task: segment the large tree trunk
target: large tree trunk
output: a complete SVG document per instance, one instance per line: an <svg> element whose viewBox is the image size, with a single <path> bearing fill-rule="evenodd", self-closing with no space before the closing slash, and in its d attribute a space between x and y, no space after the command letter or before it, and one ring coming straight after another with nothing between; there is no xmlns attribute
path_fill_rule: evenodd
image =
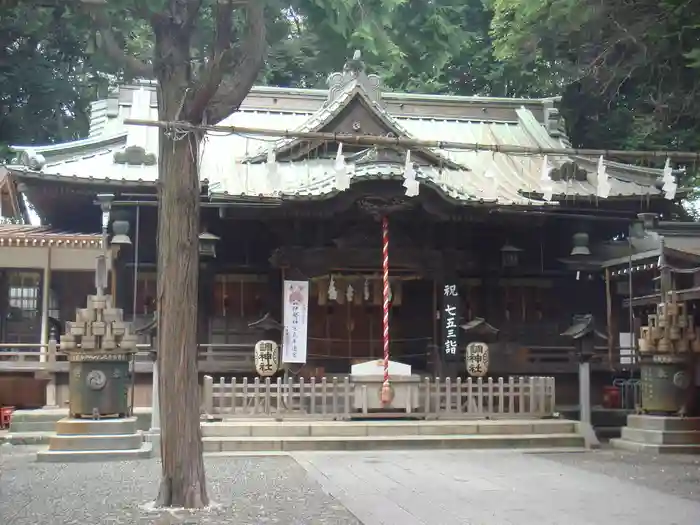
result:
<svg viewBox="0 0 700 525"><path fill-rule="evenodd" d="M200 197L198 166L199 135L161 132L159 158L158 273L158 296L157 309L159 317L158 336L160 386L162 480L156 502L158 506L196 508L208 505L202 450L200 419L200 394L197 365L197 337L199 254L198 248ZM189 60L189 35L171 19L161 27L155 25L157 66L159 114L160 120L179 120L190 79Z"/></svg>

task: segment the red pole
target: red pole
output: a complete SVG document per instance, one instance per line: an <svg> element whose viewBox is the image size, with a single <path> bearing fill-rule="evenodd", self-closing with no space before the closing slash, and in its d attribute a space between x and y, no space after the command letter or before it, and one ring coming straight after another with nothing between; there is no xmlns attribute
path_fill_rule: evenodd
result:
<svg viewBox="0 0 700 525"><path fill-rule="evenodd" d="M382 404L387 405L391 402L393 397L389 377L389 316L390 304L389 265L389 229L388 216L383 216L382 221L383 255L382 259L383 267L383 348L384 352L383 373L383 383L381 391L381 398Z"/></svg>

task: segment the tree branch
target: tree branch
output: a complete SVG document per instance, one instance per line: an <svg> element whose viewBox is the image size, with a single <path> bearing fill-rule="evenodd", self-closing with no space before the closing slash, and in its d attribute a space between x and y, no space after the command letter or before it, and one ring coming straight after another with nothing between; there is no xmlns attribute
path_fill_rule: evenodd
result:
<svg viewBox="0 0 700 525"><path fill-rule="evenodd" d="M127 72L136 76L152 78L153 74L153 68L148 64L133 56L127 54L119 44L116 39L111 29L112 25L104 11L107 2L100 0L81 0L83 8L87 11L95 23L97 30L100 34L104 50L109 58L121 65Z"/></svg>
<svg viewBox="0 0 700 525"><path fill-rule="evenodd" d="M264 2L260 0L250 0L246 3L247 19L247 33L240 47L233 51L233 60L221 60L212 67L208 73L214 82L209 81L208 86L216 86L204 112L208 124L216 124L238 109L253 85L263 64L265 53L267 48L265 19L264 14ZM224 68L231 72L231 76L224 79ZM227 55L232 51L228 49L220 55Z"/></svg>
<svg viewBox="0 0 700 525"><path fill-rule="evenodd" d="M201 123L206 108L218 89L222 81L225 67L232 59L231 45L233 34L233 15L234 5L232 0L220 0L216 3L215 12L215 32L211 55L203 70L198 76L199 81L197 86L190 91L191 95L186 102L185 115L188 121Z"/></svg>

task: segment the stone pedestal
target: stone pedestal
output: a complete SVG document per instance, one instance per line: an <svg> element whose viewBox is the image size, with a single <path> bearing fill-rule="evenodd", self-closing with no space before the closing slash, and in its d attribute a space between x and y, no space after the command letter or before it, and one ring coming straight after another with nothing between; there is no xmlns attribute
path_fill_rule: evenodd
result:
<svg viewBox="0 0 700 525"><path fill-rule="evenodd" d="M137 430L137 420L134 416L129 418L94 420L63 418L56 423L56 435L50 438L49 450L38 452L36 461L45 462L75 462L141 459L151 457L152 443L144 443L142 433Z"/></svg>
<svg viewBox="0 0 700 525"><path fill-rule="evenodd" d="M648 452L654 454L670 453L689 454L700 454L700 417L684 418L665 416L635 415L629 415L627 419L627 426L622 429L621 438L611 440L611 444L616 448L638 452Z"/></svg>

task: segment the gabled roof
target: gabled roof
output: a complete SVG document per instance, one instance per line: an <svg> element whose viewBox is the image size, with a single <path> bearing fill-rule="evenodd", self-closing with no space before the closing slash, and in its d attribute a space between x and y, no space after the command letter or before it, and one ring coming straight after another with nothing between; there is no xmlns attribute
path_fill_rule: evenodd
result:
<svg viewBox="0 0 700 525"><path fill-rule="evenodd" d="M259 87L253 89L239 110L223 121L222 125L277 130L295 129L309 131L329 128L354 100L366 107L388 132L415 139L546 148L564 148L570 146L553 99L517 99L381 93L379 78L347 67L343 72L331 75L329 91ZM118 185L153 186L157 180L158 129L123 125L124 118L157 119L157 104L153 82L121 87L106 100L93 103L90 135L88 139L50 146L14 146L19 158L9 169L20 179L64 181L68 184L105 182ZM248 197L273 196L285 199L323 198L338 193L333 164L327 159L309 159L304 162L278 163L280 186L273 188L264 162L271 141L263 137L208 133L204 141L201 170L202 179L207 179L214 197L241 196ZM485 201L503 204L543 204L542 157L445 149L416 149L431 165L417 167L417 180L460 203ZM564 177L552 183L554 200L581 199L596 201L596 161L553 155L548 158L558 170L578 173L578 177ZM662 171L635 167L608 162L611 187L610 198L651 197L661 193L656 184ZM404 173L400 164L378 163L348 167L354 181L376 178L402 179ZM272 141L277 152L281 153L299 143L294 138Z"/></svg>

